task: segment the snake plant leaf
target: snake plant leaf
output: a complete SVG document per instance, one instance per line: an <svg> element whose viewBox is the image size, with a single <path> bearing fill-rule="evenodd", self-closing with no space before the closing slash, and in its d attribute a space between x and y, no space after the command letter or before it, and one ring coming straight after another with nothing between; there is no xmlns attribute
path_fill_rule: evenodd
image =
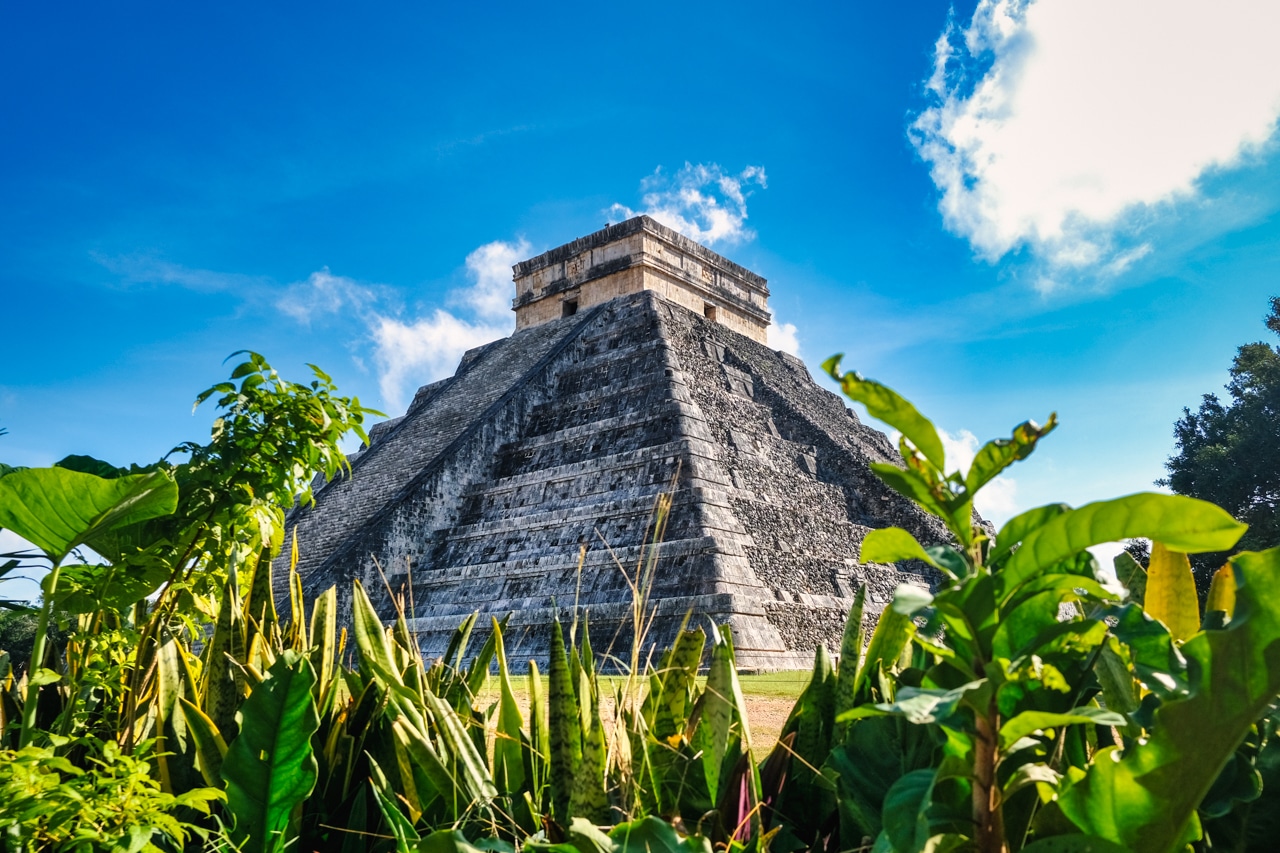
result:
<svg viewBox="0 0 1280 853"><path fill-rule="evenodd" d="M497 619L493 618L493 635L495 639L495 655L497 660L500 695L493 750L493 777L499 793L509 796L517 796L524 788L527 782L526 763L527 738L524 733L522 715L513 690L506 655L502 629Z"/></svg>
<svg viewBox="0 0 1280 853"><path fill-rule="evenodd" d="M562 627L557 617L552 624L550 652L548 705L549 719L549 756L548 779L550 791L552 817L562 825L568 823L572 783L580 768L582 757L582 739L577 702L571 679L568 656L565 647Z"/></svg>
<svg viewBox="0 0 1280 853"><path fill-rule="evenodd" d="M488 772L485 760L477 749L456 709L427 689L422 697L435 725L435 733L444 751L456 764L472 806L487 804L498 792Z"/></svg>
<svg viewBox="0 0 1280 853"><path fill-rule="evenodd" d="M853 692L856 702L860 692L872 676L883 665L887 667L899 658L915 632L915 626L911 619L908 602L915 602L918 592L901 588L903 595L903 607L889 605L882 612L854 681ZM895 591L895 604L899 595Z"/></svg>
<svg viewBox="0 0 1280 853"><path fill-rule="evenodd" d="M940 568L932 557L908 531L897 527L889 527L869 531L863 540L859 556L859 562L889 564L905 560L919 560L936 568Z"/></svg>
<svg viewBox="0 0 1280 853"><path fill-rule="evenodd" d="M1280 690L1280 547L1263 552L1245 552L1230 559L1238 583L1235 616L1224 629L1198 632L1182 646L1182 653L1196 665L1188 667L1192 695L1164 702L1156 712L1154 728L1147 742L1133 745L1117 758L1112 747L1100 751L1084 777L1060 791L1059 806L1082 831L1111 840L1138 853L1174 853L1200 834L1196 809L1251 727L1263 715Z"/></svg>
<svg viewBox="0 0 1280 853"><path fill-rule="evenodd" d="M76 547L83 544L93 547L95 539L106 536L116 529L153 518L172 514L177 506L178 488L171 474L163 471L106 479L91 474L55 467L18 470L0 478L0 528L8 529L32 543L56 563L60 563Z"/></svg>
<svg viewBox="0 0 1280 853"><path fill-rule="evenodd" d="M200 697L203 711L207 714L224 737L235 738L237 731L236 712L243 696L244 678L239 665L245 661L245 630L243 617L241 613L237 571L233 565L223 586L214 631L204 652L203 683Z"/></svg>
<svg viewBox="0 0 1280 853"><path fill-rule="evenodd" d="M1111 500L1097 502L1057 515L1026 535L1021 545L998 575L1002 599L1039 572L1094 545L1140 537L1162 542L1169 548L1187 553L1229 550L1248 528L1216 505L1188 497L1155 493L1140 493Z"/></svg>
<svg viewBox="0 0 1280 853"><path fill-rule="evenodd" d="M312 651L312 663L317 669L319 685L326 688L333 680L338 656L337 649L337 586L331 586L313 601L309 635L309 645Z"/></svg>
<svg viewBox="0 0 1280 853"><path fill-rule="evenodd" d="M1194 578L1187 554L1170 550L1163 542L1153 541L1147 573L1147 584L1143 607L1150 616L1164 623L1175 640L1184 641L1197 632L1200 626L1200 616Z"/></svg>
<svg viewBox="0 0 1280 853"><path fill-rule="evenodd" d="M700 699L701 708L692 743L702 756L703 772L710 798L715 802L720 796L720 776L731 738L734 715L732 674L734 670L734 662L729 652L730 648L717 629L712 635L713 643L711 660L706 683Z"/></svg>
<svg viewBox="0 0 1280 853"><path fill-rule="evenodd" d="M863 623L867 585L862 582L857 590L847 618L842 638L839 660L837 664L834 713L837 717L844 712L852 709L856 703L856 682L864 644L865 629ZM847 724L837 722L833 736L834 741L839 741Z"/></svg>
<svg viewBox="0 0 1280 853"><path fill-rule="evenodd" d="M194 743L196 752L196 764L207 786L218 787L222 784L221 768L227 749L227 745L213 721L195 705L186 699L179 697L178 706L185 719L186 726Z"/></svg>
<svg viewBox="0 0 1280 853"><path fill-rule="evenodd" d="M697 672L700 665L706 642L706 632L700 627L691 631L680 631L668 654L663 657L665 663L658 675L659 692L655 699L653 733L657 739L664 740L686 729L689 713L692 709L692 695Z"/></svg>
<svg viewBox="0 0 1280 853"><path fill-rule="evenodd" d="M306 658L291 650L285 650L267 672L267 677L254 689L238 713L239 734L229 746L221 769L226 785L228 808L235 822L233 837L245 853L265 853L286 842L293 808L306 799L315 786L318 772L310 738L320 725L312 695L315 673Z"/></svg>
<svg viewBox="0 0 1280 853"><path fill-rule="evenodd" d="M865 379L853 370L840 375L839 368L842 355L835 355L822 364L822 369L841 385L843 392L853 400L863 403L871 416L888 424L900 432L940 471L945 467L945 454L942 442L934 425L917 410L914 406L891 389L877 382Z"/></svg>
<svg viewBox="0 0 1280 853"><path fill-rule="evenodd" d="M352 616L356 641L362 666L389 684L404 686L399 668L396 664L391 644L381 619L360 582L357 578L353 583Z"/></svg>

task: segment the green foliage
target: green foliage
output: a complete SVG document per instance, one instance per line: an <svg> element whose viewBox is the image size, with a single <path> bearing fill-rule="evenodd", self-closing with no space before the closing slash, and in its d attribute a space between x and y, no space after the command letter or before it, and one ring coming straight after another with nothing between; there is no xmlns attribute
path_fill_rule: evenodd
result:
<svg viewBox="0 0 1280 853"><path fill-rule="evenodd" d="M311 736L320 725L311 691L316 677L307 659L290 650L284 650L239 712L239 735L230 743L220 768L226 783L228 809L234 818L233 837L243 851L268 851L284 849L291 816L313 789L317 776L317 763L312 753Z"/></svg>
<svg viewBox="0 0 1280 853"><path fill-rule="evenodd" d="M1225 404L1214 394L1206 394L1197 412L1186 408L1173 429L1178 451L1165 463L1169 475L1159 483L1179 494L1199 498L1220 505L1251 526L1249 532L1239 540L1238 549L1262 549L1280 545L1280 347L1257 341L1240 347L1231 367L1227 388L1232 400ZM1226 554L1215 554L1199 563L1202 591L1207 589L1209 575L1224 562ZM1280 336L1280 297L1272 297L1266 326Z"/></svg>
<svg viewBox="0 0 1280 853"><path fill-rule="evenodd" d="M187 461L123 470L86 457L67 457L51 474L0 469L10 526L28 525L55 566L76 544L88 544L108 562L54 572L42 614L59 604L70 623L23 684L0 654L0 722L7 743L36 738L41 745L0 754L0 825L8 846L59 849L192 849L204 840L255 850L537 851L563 853L833 851L1175 851L1189 840L1205 849L1259 850L1271 824L1267 783L1280 780L1280 753L1270 715L1280 682L1280 551L1238 554L1220 575L1203 618L1188 595L1188 553L1231 549L1247 528L1215 506L1186 497L1142 493L1073 509L1056 503L1021 514L994 535L973 515L973 497L1004 468L1027 457L1055 425L1027 422L981 449L967 472L946 472L938 432L909 402L885 387L827 366L849 394L900 430L903 467L877 463L877 475L944 521L952 541L921 543L899 528L869 532L861 544L862 563L924 562L943 577L937 590L901 586L868 635L866 587L858 589L836 661L819 647L810 677L769 756L755 756L729 626L679 631L654 666L641 666L634 642L631 671L620 681L601 680L585 617L551 627L548 690L531 661L527 716L517 701L500 619L474 650L477 615L464 618L442 659L423 661L403 612L387 626L358 580L351 592L352 667L334 588L304 603L294 542L288 574L273 584L271 562L284 540L283 511L309 496L314 475L335 476L346 466L336 441L368 412L336 394L322 372L309 386L286 383L252 353L209 392L223 410L208 446L183 445ZM1150 554L1122 554L1115 567L1128 592L1101 583L1089 545L1137 537L1154 540ZM637 639L648 629L644 607L657 549L646 548L631 577ZM36 527L60 487L88 483L73 499L112 498ZM672 501L659 497L650 543L658 541ZM496 702L480 704L496 663Z"/></svg>
<svg viewBox="0 0 1280 853"><path fill-rule="evenodd" d="M145 744L132 756L123 754L115 743L87 740L76 744L84 752L80 767L58 754L54 748L29 746L19 750L0 750L0 837L5 850L96 851L158 853L209 837L209 832L190 818L209 814L211 804L222 798L220 792L203 787L178 794L165 793L154 777Z"/></svg>
<svg viewBox="0 0 1280 853"><path fill-rule="evenodd" d="M868 655L879 657L879 695L843 711L846 744L861 742L862 750L834 747L828 763L837 777L842 837L877 836L876 849L909 852L970 847L980 851L1119 850L1172 853L1205 836L1198 811L1212 790L1218 791L1207 815L1220 815L1258 796L1257 750L1245 743L1280 691L1280 609L1280 549L1234 557L1201 627L1186 553L1230 550L1248 529L1217 507L1191 498L1143 493L1074 509L1052 504L1013 518L994 538L962 513L992 471L1026 455L1046 430L1023 424L1010 442L976 458L968 473L943 474L904 441L905 468L884 476L886 482L947 522L963 550L921 545L902 530L877 531L865 537L862 561L924 560L947 578L933 595L901 586L879 625L923 624L910 639L912 664L885 668L886 656L872 640ZM935 733L941 752L914 768L904 762L866 786L864 725L892 719ZM1154 540L1148 572L1126 553L1116 567L1145 603L1146 612L1101 584L1096 563L1086 547L1137 537ZM876 747L904 755L883 740Z"/></svg>

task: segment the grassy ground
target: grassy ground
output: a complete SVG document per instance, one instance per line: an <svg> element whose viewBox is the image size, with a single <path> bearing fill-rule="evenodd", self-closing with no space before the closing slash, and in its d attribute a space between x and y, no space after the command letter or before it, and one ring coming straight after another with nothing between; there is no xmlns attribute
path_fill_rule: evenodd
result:
<svg viewBox="0 0 1280 853"><path fill-rule="evenodd" d="M797 698L807 684L811 675L807 670L740 676L755 750L761 756L772 748ZM528 714L528 696L525 677L513 677L513 691L523 713ZM484 707L498 699L497 679L491 678L479 697L479 706ZM614 682L622 682L621 676L602 676L601 693L605 697L612 693ZM546 691L546 680L544 676L543 687Z"/></svg>

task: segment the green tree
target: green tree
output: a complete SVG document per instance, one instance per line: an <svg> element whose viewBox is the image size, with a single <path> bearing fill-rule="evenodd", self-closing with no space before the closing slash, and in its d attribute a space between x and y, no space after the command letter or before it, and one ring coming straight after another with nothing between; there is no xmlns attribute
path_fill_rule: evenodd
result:
<svg viewBox="0 0 1280 853"><path fill-rule="evenodd" d="M1180 494L1214 502L1251 526L1232 553L1243 550L1259 550L1280 544L1280 348L1262 341L1241 345L1231 367L1227 387L1232 401L1226 405L1215 394L1206 394L1197 412L1186 408L1174 427L1178 450L1166 463L1168 476L1156 482ZM1195 562L1202 596L1207 591L1209 576L1228 557L1228 553L1204 555ZM1273 297L1266 326L1280 336L1280 297Z"/></svg>

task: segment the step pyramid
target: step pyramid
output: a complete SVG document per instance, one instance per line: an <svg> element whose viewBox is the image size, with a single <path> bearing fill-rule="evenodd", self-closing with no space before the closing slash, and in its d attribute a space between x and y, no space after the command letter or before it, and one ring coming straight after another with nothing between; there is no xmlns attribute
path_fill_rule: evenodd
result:
<svg viewBox="0 0 1280 853"><path fill-rule="evenodd" d="M652 625L642 639L642 654L667 643L683 623L732 625L740 667L756 670L807 668L819 643L835 649L857 585L867 583L869 611L882 607L900 582L928 586L934 580L923 567L861 565L856 556L869 529L902 525L927 543L947 538L940 525L883 485L869 469L869 462L901 462L884 434L863 424L840 398L817 385L801 361L736 330L649 287L614 296L612 284L598 300L579 287L572 309L466 354L453 377L421 388L404 416L376 427L369 447L352 460L352 473L319 489L314 507L293 512L301 556L298 568L308 598L337 583L341 595L358 577L389 621L395 615L390 589L404 600L409 626L427 657L440 655L462 618L479 610L476 636L483 636L492 617L511 616L505 639L511 661L546 660L547 627L553 615L588 614L594 648L628 661L635 638L632 582L646 550L657 496L671 493L670 509L646 596ZM646 218L640 228L688 251L690 242ZM615 227L588 238L607 247L618 241Z"/></svg>

